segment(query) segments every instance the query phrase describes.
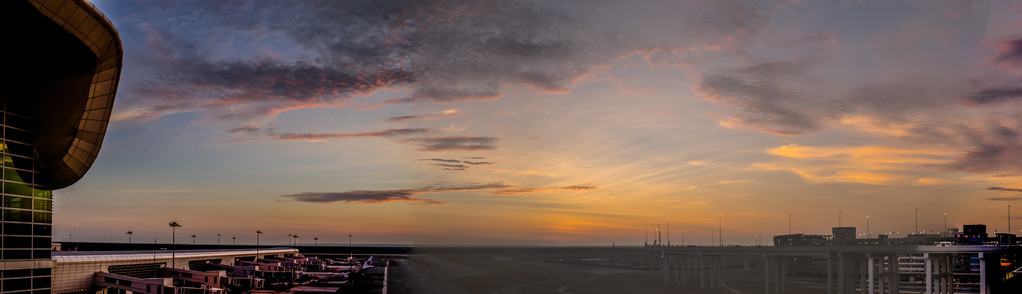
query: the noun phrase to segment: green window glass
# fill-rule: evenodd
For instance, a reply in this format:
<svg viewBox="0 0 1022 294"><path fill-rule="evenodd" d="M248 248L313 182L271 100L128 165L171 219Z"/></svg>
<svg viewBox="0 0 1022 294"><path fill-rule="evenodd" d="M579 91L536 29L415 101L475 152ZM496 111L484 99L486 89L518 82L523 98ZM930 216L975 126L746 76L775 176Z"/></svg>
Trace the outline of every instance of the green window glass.
<svg viewBox="0 0 1022 294"><path fill-rule="evenodd" d="M34 221L37 223L52 223L52 214L48 212L35 212L34 215Z"/></svg>
<svg viewBox="0 0 1022 294"><path fill-rule="evenodd" d="M32 209L32 198L27 198L12 196L3 196L4 203L4 207L11 208Z"/></svg>
<svg viewBox="0 0 1022 294"><path fill-rule="evenodd" d="M26 184L9 182L3 182L4 189L4 193L9 194L13 194L27 196L32 196L32 187Z"/></svg>
<svg viewBox="0 0 1022 294"><path fill-rule="evenodd" d="M33 202L33 208L36 210L52 211L52 201L50 200L36 199Z"/></svg>
<svg viewBox="0 0 1022 294"><path fill-rule="evenodd" d="M48 190L36 189L34 191L35 197L42 198L51 199L52 197L52 191Z"/></svg>
<svg viewBox="0 0 1022 294"><path fill-rule="evenodd" d="M14 169L4 168L4 179L9 180L7 181L25 182L20 174L15 170Z"/></svg>

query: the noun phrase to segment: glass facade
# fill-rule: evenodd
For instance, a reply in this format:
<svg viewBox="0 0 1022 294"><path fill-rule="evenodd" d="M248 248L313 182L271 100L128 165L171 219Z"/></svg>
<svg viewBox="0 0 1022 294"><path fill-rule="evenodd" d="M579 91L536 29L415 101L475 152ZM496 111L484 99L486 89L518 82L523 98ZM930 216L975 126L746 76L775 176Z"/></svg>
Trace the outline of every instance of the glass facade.
<svg viewBox="0 0 1022 294"><path fill-rule="evenodd" d="M52 190L69 186L82 177L98 155L112 108L122 62L122 48L116 29L92 4L84 0L19 0L15 1L0 1L0 34L4 41L2 52L5 59L0 70L0 178L0 200L2 207L0 218L0 293L51 293L55 260L51 257L52 216Z"/></svg>
<svg viewBox="0 0 1022 294"><path fill-rule="evenodd" d="M2 132L0 140L0 155L2 155L2 175L0 175L0 193L3 199L0 239L0 255L5 263L24 261L24 265L32 264L32 268L0 271L0 293L49 293L51 284L51 268L38 268L48 262L37 263L33 261L51 261L50 247L52 231L52 192L36 182L39 165L39 160L34 151L33 144L32 105L0 92L0 113Z"/></svg>

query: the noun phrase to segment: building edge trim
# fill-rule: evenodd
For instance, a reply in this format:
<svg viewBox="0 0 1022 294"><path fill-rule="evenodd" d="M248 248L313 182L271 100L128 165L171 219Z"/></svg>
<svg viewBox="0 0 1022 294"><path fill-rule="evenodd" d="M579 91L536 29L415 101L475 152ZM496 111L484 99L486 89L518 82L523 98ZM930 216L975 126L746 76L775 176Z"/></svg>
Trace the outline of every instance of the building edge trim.
<svg viewBox="0 0 1022 294"><path fill-rule="evenodd" d="M89 93L80 119L74 132L72 143L61 158L54 161L44 163L42 176L49 189L59 189L69 186L82 178L97 158L111 115L113 103L119 80L123 59L123 50L118 31L102 12L89 2L82 0L28 0L41 13L75 36L96 54L97 64L92 77Z"/></svg>

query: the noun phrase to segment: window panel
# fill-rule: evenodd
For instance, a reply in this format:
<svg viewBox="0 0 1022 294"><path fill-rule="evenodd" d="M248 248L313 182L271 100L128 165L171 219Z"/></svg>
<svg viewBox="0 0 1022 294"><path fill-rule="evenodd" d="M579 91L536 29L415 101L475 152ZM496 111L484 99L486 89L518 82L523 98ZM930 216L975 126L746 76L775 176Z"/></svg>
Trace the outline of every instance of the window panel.
<svg viewBox="0 0 1022 294"><path fill-rule="evenodd" d="M33 201L33 208L36 210L52 211L52 201L50 200L36 199L34 200Z"/></svg>
<svg viewBox="0 0 1022 294"><path fill-rule="evenodd" d="M34 215L34 222L41 223L52 223L52 214L48 212L35 212Z"/></svg>
<svg viewBox="0 0 1022 294"><path fill-rule="evenodd" d="M3 203L4 207L9 208L32 209L32 199L28 198L13 196L3 196ZM6 183L5 181L4 186L10 186L7 184L20 185L13 183Z"/></svg>
<svg viewBox="0 0 1022 294"><path fill-rule="evenodd" d="M6 236L2 238L5 249L18 248L32 248L32 237L22 237Z"/></svg>
<svg viewBox="0 0 1022 294"><path fill-rule="evenodd" d="M5 209L4 211L4 215L3 219L6 221L27 222L32 222L32 211L13 210Z"/></svg>
<svg viewBox="0 0 1022 294"><path fill-rule="evenodd" d="M51 225L50 225L37 224L33 225L33 234L36 235L51 236L52 234L52 229Z"/></svg>
<svg viewBox="0 0 1022 294"><path fill-rule="evenodd" d="M32 196L32 187L28 185L20 183L10 182L3 182L4 193L8 194L12 194L26 196ZM18 208L31 209L31 203L28 207L16 207ZM5 207L12 207L6 205L7 197L5 197Z"/></svg>
<svg viewBox="0 0 1022 294"><path fill-rule="evenodd" d="M33 233L31 224L13 223L3 223L3 235L32 235Z"/></svg>

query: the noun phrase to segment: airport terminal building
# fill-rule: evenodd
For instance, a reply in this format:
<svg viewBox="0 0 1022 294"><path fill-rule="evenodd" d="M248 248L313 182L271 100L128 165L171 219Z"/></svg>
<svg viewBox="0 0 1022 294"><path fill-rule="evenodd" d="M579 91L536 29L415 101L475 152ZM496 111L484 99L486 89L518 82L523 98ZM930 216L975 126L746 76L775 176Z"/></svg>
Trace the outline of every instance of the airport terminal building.
<svg viewBox="0 0 1022 294"><path fill-rule="evenodd" d="M108 124L122 63L122 48L117 31L101 12L85 0L16 0L0 2L0 21L2 25L4 67L0 83L0 144L3 164L0 185L3 201L0 252L0 293L51 293L54 264L50 249L52 230L52 191L72 185L85 174L97 156Z"/></svg>

